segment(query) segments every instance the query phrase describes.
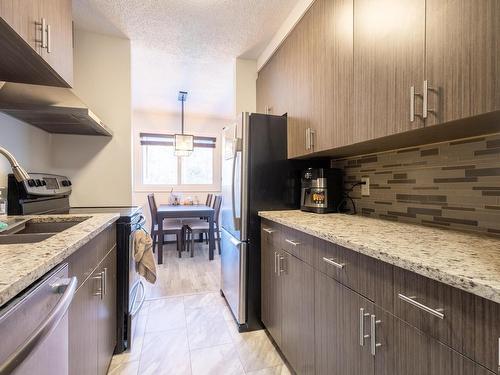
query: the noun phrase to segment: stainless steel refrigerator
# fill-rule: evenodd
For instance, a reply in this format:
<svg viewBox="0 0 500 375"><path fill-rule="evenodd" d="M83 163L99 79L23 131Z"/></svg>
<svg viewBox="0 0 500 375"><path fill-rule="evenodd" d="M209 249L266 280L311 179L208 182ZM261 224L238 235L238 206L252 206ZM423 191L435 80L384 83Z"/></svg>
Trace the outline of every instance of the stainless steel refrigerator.
<svg viewBox="0 0 500 375"><path fill-rule="evenodd" d="M225 128L223 132L222 159L222 186L223 202L221 210L221 292L229 305L240 330L251 330L261 328L260 313L260 219L257 211L266 210L298 209L299 197L299 169L294 168L294 163L287 160L287 123L286 116L279 116L243 113L239 119Z"/></svg>

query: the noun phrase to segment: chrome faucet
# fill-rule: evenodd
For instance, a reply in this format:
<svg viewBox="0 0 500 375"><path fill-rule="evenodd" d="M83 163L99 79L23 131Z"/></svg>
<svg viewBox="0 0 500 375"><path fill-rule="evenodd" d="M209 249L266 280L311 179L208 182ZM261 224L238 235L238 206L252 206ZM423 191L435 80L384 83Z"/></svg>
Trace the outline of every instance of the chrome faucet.
<svg viewBox="0 0 500 375"><path fill-rule="evenodd" d="M20 166L14 156L8 151L4 148L0 146L0 154L4 155L11 165L12 171L15 177L18 182L22 182L30 179L30 177L28 173Z"/></svg>

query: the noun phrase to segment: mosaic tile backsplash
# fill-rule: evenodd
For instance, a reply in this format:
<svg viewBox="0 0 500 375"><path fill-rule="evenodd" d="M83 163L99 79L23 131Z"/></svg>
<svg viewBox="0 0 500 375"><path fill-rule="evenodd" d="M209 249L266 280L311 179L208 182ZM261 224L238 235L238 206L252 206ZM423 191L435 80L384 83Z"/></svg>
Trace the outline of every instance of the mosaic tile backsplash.
<svg viewBox="0 0 500 375"><path fill-rule="evenodd" d="M398 221L411 222L438 227L481 232L500 237L500 134L486 136L404 149L331 161L332 167L344 169L346 189L363 177L370 177L370 197L361 196L361 188L356 186L350 195L354 198L359 215Z"/></svg>

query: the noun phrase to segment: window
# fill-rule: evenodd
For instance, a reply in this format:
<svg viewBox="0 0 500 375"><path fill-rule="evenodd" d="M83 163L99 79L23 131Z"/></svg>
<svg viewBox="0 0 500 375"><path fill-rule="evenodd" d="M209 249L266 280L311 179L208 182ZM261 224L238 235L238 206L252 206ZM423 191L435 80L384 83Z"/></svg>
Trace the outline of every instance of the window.
<svg viewBox="0 0 500 375"><path fill-rule="evenodd" d="M140 133L141 155L142 160L141 163L142 168L141 185L174 186L197 186L209 187L214 184L216 138L211 137L194 137L194 150L190 156L182 157L178 157L174 155L174 135L164 134Z"/></svg>

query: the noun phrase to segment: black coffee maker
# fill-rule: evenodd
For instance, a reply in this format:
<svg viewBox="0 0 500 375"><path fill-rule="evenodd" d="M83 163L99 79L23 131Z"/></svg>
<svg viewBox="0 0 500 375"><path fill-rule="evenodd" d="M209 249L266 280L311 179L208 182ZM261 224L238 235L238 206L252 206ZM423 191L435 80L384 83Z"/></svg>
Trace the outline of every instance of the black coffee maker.
<svg viewBox="0 0 500 375"><path fill-rule="evenodd" d="M302 172L301 179L301 211L320 213L328 213L339 212L339 207L343 200L343 174L341 169L325 168L308 168Z"/></svg>

